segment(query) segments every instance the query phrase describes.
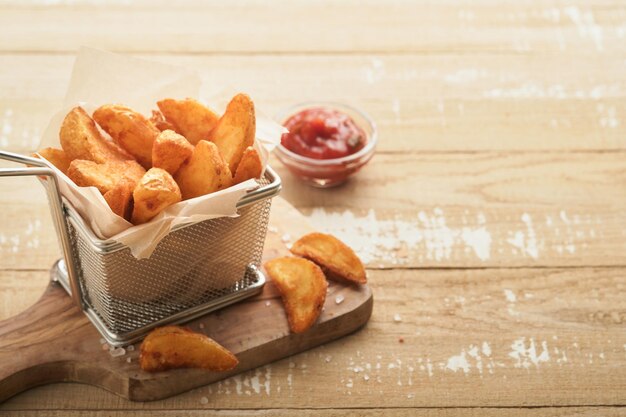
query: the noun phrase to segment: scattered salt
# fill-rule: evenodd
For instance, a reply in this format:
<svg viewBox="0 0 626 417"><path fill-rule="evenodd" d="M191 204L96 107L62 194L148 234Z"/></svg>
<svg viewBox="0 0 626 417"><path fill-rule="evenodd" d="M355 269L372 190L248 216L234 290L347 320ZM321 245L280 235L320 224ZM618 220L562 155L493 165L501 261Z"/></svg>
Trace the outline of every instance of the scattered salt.
<svg viewBox="0 0 626 417"><path fill-rule="evenodd" d="M365 374L363 377L364 380L367 381L370 379L369 375Z"/></svg>
<svg viewBox="0 0 626 417"><path fill-rule="evenodd" d="M344 301L345 297L342 295L337 295L335 299L336 304L340 304Z"/></svg>
<svg viewBox="0 0 626 417"><path fill-rule="evenodd" d="M408 395L407 393L407 398L410 399L414 398L415 395L411 393L409 393Z"/></svg>
<svg viewBox="0 0 626 417"><path fill-rule="evenodd" d="M268 307L272 304L271 303L270 301L266 301L265 304L266 307Z"/></svg>
<svg viewBox="0 0 626 417"><path fill-rule="evenodd" d="M393 318L394 322L401 322L402 320L401 316L397 313L396 313Z"/></svg>
<svg viewBox="0 0 626 417"><path fill-rule="evenodd" d="M105 350L109 350L109 348L108 343L107 345L106 343L102 345L102 350L107 351Z"/></svg>
<svg viewBox="0 0 626 417"><path fill-rule="evenodd" d="M126 348L127 350L127 351L131 352L135 350L135 349L134 345L130 345Z"/></svg>
<svg viewBox="0 0 626 417"><path fill-rule="evenodd" d="M282 235L281 239L283 243L287 243L291 241L291 237L288 233Z"/></svg>
<svg viewBox="0 0 626 417"><path fill-rule="evenodd" d="M326 356L325 361L326 363L330 363L332 359L333 358L329 355L330 356Z"/></svg>
<svg viewBox="0 0 626 417"><path fill-rule="evenodd" d="M278 231L278 229L274 226L269 226L268 229L269 232L272 233L277 233Z"/></svg>
<svg viewBox="0 0 626 417"><path fill-rule="evenodd" d="M209 401L208 398L203 396L202 398L201 396L200 403L204 405L208 404Z"/></svg>
<svg viewBox="0 0 626 417"><path fill-rule="evenodd" d="M131 363L131 359L129 356L126 361L127 363Z"/></svg>
<svg viewBox="0 0 626 417"><path fill-rule="evenodd" d="M107 341L103 338L100 339L100 344L105 344L106 342Z"/></svg>
<svg viewBox="0 0 626 417"><path fill-rule="evenodd" d="M199 326L200 329L204 329L205 327L204 323L200 323Z"/></svg>

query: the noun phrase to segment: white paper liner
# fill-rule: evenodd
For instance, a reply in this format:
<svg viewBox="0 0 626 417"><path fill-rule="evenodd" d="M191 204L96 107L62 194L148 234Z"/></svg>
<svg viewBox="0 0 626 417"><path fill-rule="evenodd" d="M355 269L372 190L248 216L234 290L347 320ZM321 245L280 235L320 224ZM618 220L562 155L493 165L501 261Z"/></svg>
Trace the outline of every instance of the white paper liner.
<svg viewBox="0 0 626 417"><path fill-rule="evenodd" d="M74 107L81 104L90 115L97 106L109 103L124 104L148 116L151 110L156 108L156 101L166 98L182 99L188 97L200 99L199 95L202 84L200 76L195 72L188 69L115 54L91 48L81 48L75 62L67 93L61 110L53 116L42 137L40 148L49 147L59 148L59 130L65 115ZM259 186L254 180L249 180L224 190L181 202L169 207L148 223L136 226L113 213L96 187L79 187L52 165L48 164L57 173L61 193L73 206L99 239L110 239L122 243L130 248L132 254L138 259L148 258L161 240L177 225L194 223L210 219L227 216L232 217L237 216L236 204L247 192ZM278 144L285 129L267 118L259 117L257 111L255 147L260 154L264 172L271 150Z"/></svg>

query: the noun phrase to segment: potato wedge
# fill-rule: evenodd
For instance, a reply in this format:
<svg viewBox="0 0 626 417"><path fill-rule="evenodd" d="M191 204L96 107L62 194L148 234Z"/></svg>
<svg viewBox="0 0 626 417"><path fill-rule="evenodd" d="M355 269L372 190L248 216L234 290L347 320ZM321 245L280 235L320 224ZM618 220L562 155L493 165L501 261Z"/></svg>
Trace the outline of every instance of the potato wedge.
<svg viewBox="0 0 626 417"><path fill-rule="evenodd" d="M256 178L260 178L262 171L262 164L261 159L257 151L252 147L247 147L234 175L233 184L238 184L249 179Z"/></svg>
<svg viewBox="0 0 626 417"><path fill-rule="evenodd" d="M320 233L311 233L302 237L293 244L290 250L294 255L303 257L311 260L322 267L329 278L338 279L360 284L365 284L367 281L364 266L353 250L338 239L332 235Z"/></svg>
<svg viewBox="0 0 626 417"><path fill-rule="evenodd" d="M118 160L132 160L132 156L122 149L116 144L105 139L100 132L92 118L80 107L75 107L67 114L62 123L59 134L61 146L70 160L87 160L99 163L103 163Z"/></svg>
<svg viewBox="0 0 626 417"><path fill-rule="evenodd" d="M160 132L149 120L139 113L125 106L119 105L104 105L97 109L93 114L93 118L113 139L118 144L136 159L145 169L149 169L152 165L152 149L153 143Z"/></svg>
<svg viewBox="0 0 626 417"><path fill-rule="evenodd" d="M140 355L139 360L141 368L145 371L150 372L164 371L169 369L182 368L201 368L213 371L226 371L234 368L238 364L238 360L234 354L204 334L195 333L190 330L176 326L168 326L155 329L145 338L140 347Z"/></svg>
<svg viewBox="0 0 626 417"><path fill-rule="evenodd" d="M214 112L199 102L190 98L183 100L166 99L156 102L166 120L174 127L173 130L182 135L193 145L197 144L201 140L207 140L210 132L214 129L217 124L219 118Z"/></svg>
<svg viewBox="0 0 626 417"><path fill-rule="evenodd" d="M170 122L166 121L163 115L160 111L156 110L152 110L152 115L150 118L150 122L152 122L155 127L161 131L168 130L175 130L175 128Z"/></svg>
<svg viewBox="0 0 626 417"><path fill-rule="evenodd" d="M67 175L67 171L72 160L69 158L64 150L49 147L40 150L33 156L38 157L37 153L38 154L52 164L58 169L62 172Z"/></svg>
<svg viewBox="0 0 626 417"><path fill-rule="evenodd" d="M190 199L226 188L232 185L232 175L227 163L222 158L216 145L207 141L201 140L195 147L191 158L185 163L181 167L176 174L175 178L180 187L183 199Z"/></svg>
<svg viewBox="0 0 626 417"><path fill-rule="evenodd" d="M255 137L256 127L255 111L253 102L246 94L237 94L230 102L215 128L211 132L209 136L209 140L217 145L220 152L224 159L228 164L231 172L235 172L246 148L253 145Z"/></svg>
<svg viewBox="0 0 626 417"><path fill-rule="evenodd" d="M315 264L307 259L291 257L284 257L267 261L264 266L272 280L281 294L285 307L290 328L295 333L303 332L312 326L318 318L320 314L325 301L328 284L321 269Z"/></svg>
<svg viewBox="0 0 626 417"><path fill-rule="evenodd" d="M112 188L104 194L104 198L113 212L117 215L128 221L131 221L133 191L135 187L136 183L125 178Z"/></svg>
<svg viewBox="0 0 626 417"><path fill-rule="evenodd" d="M68 177L78 186L95 186L103 195L115 187L120 182L125 179L129 180L132 184L136 184L138 180L142 177L145 171L136 161L113 161L106 163L99 164L93 161L79 160L75 160L71 162L67 172Z"/></svg>
<svg viewBox="0 0 626 417"><path fill-rule="evenodd" d="M154 143L152 150L152 159L153 167L161 168L174 175L185 161L189 159L193 153L194 147L182 136L171 130L165 130L158 135Z"/></svg>
<svg viewBox="0 0 626 417"><path fill-rule="evenodd" d="M133 192L134 207L132 213L131 222L136 225L146 223L166 208L171 205L181 201L181 193L177 184L168 172L159 168L150 168L144 175L138 183Z"/></svg>

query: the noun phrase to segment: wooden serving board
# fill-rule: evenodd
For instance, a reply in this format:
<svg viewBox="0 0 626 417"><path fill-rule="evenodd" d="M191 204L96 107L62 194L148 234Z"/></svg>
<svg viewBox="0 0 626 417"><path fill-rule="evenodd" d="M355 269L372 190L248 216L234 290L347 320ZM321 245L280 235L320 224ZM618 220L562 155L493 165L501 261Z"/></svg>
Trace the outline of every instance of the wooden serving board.
<svg viewBox="0 0 626 417"><path fill-rule="evenodd" d="M373 304L372 294L368 286L357 287L334 282L330 286L324 309L317 323L305 333L299 334L290 333L280 297L272 283L268 282L261 294L188 323L192 329L205 333L235 353L241 363L231 372L218 373L195 369L183 369L157 373L145 373L138 366L139 343L120 357L113 357L103 344L99 333L58 284L51 282L40 299L26 311L0 323L0 401L35 386L56 382L69 381L98 386L133 401L147 401L165 398L286 357L351 333L365 324L371 315ZM295 239L311 230L302 215L282 199L276 198L273 203L270 227L265 245L264 260L287 254L287 234ZM338 304L335 297L342 294L345 300Z"/></svg>

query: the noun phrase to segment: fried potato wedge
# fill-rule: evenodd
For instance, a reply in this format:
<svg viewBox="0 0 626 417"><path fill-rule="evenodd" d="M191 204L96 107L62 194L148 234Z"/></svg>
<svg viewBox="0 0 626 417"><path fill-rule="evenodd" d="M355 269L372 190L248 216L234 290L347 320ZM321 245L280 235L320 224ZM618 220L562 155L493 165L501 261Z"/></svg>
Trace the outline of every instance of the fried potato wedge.
<svg viewBox="0 0 626 417"><path fill-rule="evenodd" d="M328 284L322 271L317 265L307 259L291 257L284 257L267 261L264 266L269 275L281 294L285 307L290 328L295 333L303 332L312 326L318 318L320 314L325 301Z"/></svg>
<svg viewBox="0 0 626 417"><path fill-rule="evenodd" d="M66 175L78 186L95 186L103 195L115 187L120 182L125 179L129 180L134 185L144 175L145 171L136 161L113 161L106 163L99 164L93 161L79 160L75 160L71 162Z"/></svg>
<svg viewBox="0 0 626 417"><path fill-rule="evenodd" d="M311 260L323 268L329 278L338 279L360 284L365 284L367 280L363 264L351 248L332 235L320 233L311 233L302 237L293 244L290 250L294 255L303 257Z"/></svg>
<svg viewBox="0 0 626 417"><path fill-rule="evenodd" d="M129 221L130 221L132 212L132 202L133 192L136 183L125 178L118 183L111 189L104 194L104 199L115 214Z"/></svg>
<svg viewBox="0 0 626 417"><path fill-rule="evenodd" d="M125 106L119 105L104 105L97 109L93 114L93 118L113 139L118 144L135 158L145 169L149 169L152 165L152 146L154 141L160 132L152 123L141 114Z"/></svg>
<svg viewBox="0 0 626 417"><path fill-rule="evenodd" d="M216 144L225 161L228 163L231 172L235 172L246 148L253 145L256 129L255 109L252 101L246 94L238 94L231 100L217 125L211 132L209 136L209 140Z"/></svg>
<svg viewBox="0 0 626 417"><path fill-rule="evenodd" d="M176 326L168 326L155 329L141 343L139 360L142 370L149 372L155 372L178 368L201 368L213 371L226 371L234 368L238 364L238 360L234 354L204 334L195 333L190 330Z"/></svg>
<svg viewBox="0 0 626 417"><path fill-rule="evenodd" d="M152 150L152 159L153 167L161 168L173 175L178 171L182 164L190 158L194 150L194 146L190 144L188 140L184 137L171 130L165 130L158 135L154 143Z"/></svg>
<svg viewBox="0 0 626 417"><path fill-rule="evenodd" d="M195 147L191 158L185 163L181 167L175 175L176 182L179 184L183 199L188 199L211 193L228 187L232 185L232 175L227 164L220 154L216 145L207 141L201 140Z"/></svg>
<svg viewBox="0 0 626 417"><path fill-rule="evenodd" d="M196 100L189 98L182 100L175 100L170 98L159 101L157 104L161 112L167 121L173 126L173 130L182 135L193 145L197 144L201 140L207 140L210 132L214 129L217 124L219 118L214 112Z"/></svg>
<svg viewBox="0 0 626 417"><path fill-rule="evenodd" d="M133 157L116 144L105 139L98 129L93 119L80 107L75 107L67 114L62 123L59 134L61 146L70 160L87 160L99 163L103 163L118 160L129 160Z"/></svg>
<svg viewBox="0 0 626 417"><path fill-rule="evenodd" d="M49 147L40 150L33 156L37 157L39 153L39 155L48 161L52 164L58 169L62 172L67 175L67 171L72 160L69 158L64 150Z"/></svg>
<svg viewBox="0 0 626 417"><path fill-rule="evenodd" d="M161 112L157 110L152 110L152 115L149 120L150 120L155 127L161 131L168 130L175 130L175 128L171 123L166 120Z"/></svg>
<svg viewBox="0 0 626 417"><path fill-rule="evenodd" d="M137 184L133 192L133 199L134 203L131 220L132 224L142 224L147 222L157 215L163 210L171 205L181 201L181 193L179 187L170 174L165 170L158 168L150 168L143 176Z"/></svg>
<svg viewBox="0 0 626 417"><path fill-rule="evenodd" d="M244 152L243 156L235 172L233 180L233 184L238 184L249 179L256 178L260 178L262 171L262 161L257 151L252 147L248 147Z"/></svg>

